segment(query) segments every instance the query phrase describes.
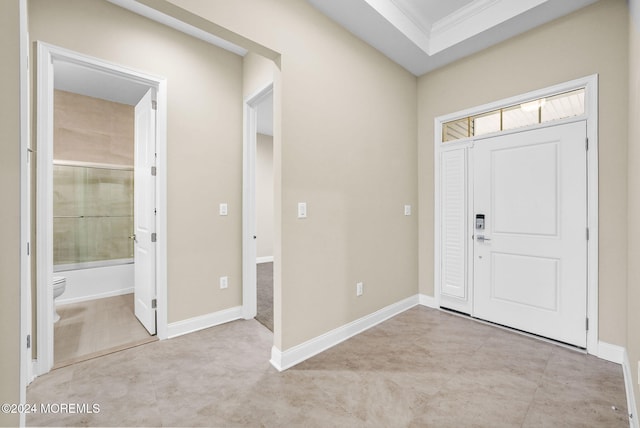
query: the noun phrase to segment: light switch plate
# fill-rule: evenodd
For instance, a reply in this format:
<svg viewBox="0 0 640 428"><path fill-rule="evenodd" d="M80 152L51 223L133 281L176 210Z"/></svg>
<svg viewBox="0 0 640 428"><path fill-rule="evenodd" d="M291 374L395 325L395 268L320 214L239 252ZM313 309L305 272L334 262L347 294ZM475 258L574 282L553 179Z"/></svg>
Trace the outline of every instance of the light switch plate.
<svg viewBox="0 0 640 428"><path fill-rule="evenodd" d="M306 202L299 202L298 205L298 218L302 219L303 218L307 218L307 206Z"/></svg>
<svg viewBox="0 0 640 428"><path fill-rule="evenodd" d="M219 206L219 215L223 216L227 216L228 214L228 204L226 203L220 203Z"/></svg>
<svg viewBox="0 0 640 428"><path fill-rule="evenodd" d="M362 282L358 282L356 285L356 296L362 296L363 292L363 284Z"/></svg>
<svg viewBox="0 0 640 428"><path fill-rule="evenodd" d="M411 205L404 205L404 215L406 216L410 216L411 214Z"/></svg>
<svg viewBox="0 0 640 428"><path fill-rule="evenodd" d="M220 277L219 283L220 287L220 289L224 289L228 288L228 277L226 276L222 276L224 277Z"/></svg>

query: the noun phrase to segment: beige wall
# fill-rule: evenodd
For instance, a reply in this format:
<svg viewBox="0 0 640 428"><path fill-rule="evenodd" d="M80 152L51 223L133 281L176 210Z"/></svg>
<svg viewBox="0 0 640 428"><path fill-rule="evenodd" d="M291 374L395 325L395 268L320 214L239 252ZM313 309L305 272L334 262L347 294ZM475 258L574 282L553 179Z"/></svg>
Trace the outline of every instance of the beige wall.
<svg viewBox="0 0 640 428"><path fill-rule="evenodd" d="M0 143L0 180L2 187L0 210L0 285L0 301L3 305L0 314L0 403L20 403L20 360L20 180L20 88L19 49L20 45L19 22L19 1L0 1L0 51L2 55L0 62L0 92L2 96L0 100L0 128L2 132ZM19 422L18 414L6 414L2 412L0 416L0 426L17 426Z"/></svg>
<svg viewBox="0 0 640 428"><path fill-rule="evenodd" d="M640 262L640 225L638 221L640 217L640 129L637 124L640 119L640 0L630 0L632 14L630 22L629 38L630 42L629 49L629 112L628 193L629 202L628 221L628 281L627 312L628 316L627 333L627 347L637 407L640 408L640 391L638 387L638 373L635 369L640 361Z"/></svg>
<svg viewBox="0 0 640 428"><path fill-rule="evenodd" d="M59 90L54 90L54 144L53 159L58 160L69 160L134 166L134 107L129 105L104 100Z"/></svg>
<svg viewBox="0 0 640 428"><path fill-rule="evenodd" d="M30 35L32 41L39 40L149 73L167 78L168 120L167 139L168 161L167 169L168 229L168 322L174 322L232 307L241 304L241 216L242 142L242 58L141 17L102 0L30 0ZM229 204L229 216L218 216L218 205L221 201ZM221 291L218 285L219 276L229 276L229 288Z"/></svg>
<svg viewBox="0 0 640 428"><path fill-rule="evenodd" d="M245 98L252 95L274 81L275 76L278 71L276 65L270 60L258 54L250 52L243 58L243 95Z"/></svg>
<svg viewBox="0 0 640 428"><path fill-rule="evenodd" d="M273 137L268 135L257 134L256 151L256 225L257 245L257 257L273 257L274 219L273 211L274 201L273 150Z"/></svg>
<svg viewBox="0 0 640 428"><path fill-rule="evenodd" d="M628 43L627 8L625 0L602 0L593 5L421 77L418 83L420 220L420 292L433 296L433 218L434 198L433 185L434 121L435 117L596 73L599 77L599 179L600 183L599 234L600 249L599 254L599 324L600 340L623 346L626 341L626 329L627 185L627 117Z"/></svg>
<svg viewBox="0 0 640 428"><path fill-rule="evenodd" d="M274 165L277 189L281 173L281 201L276 193L276 232L275 301L275 346L284 350L417 293L417 216L404 217L403 204L417 205L416 116L416 78L312 8L307 2L296 0L241 0L230 2L204 2L196 0L172 0L175 4L280 53L281 96L276 92L276 129L274 133ZM297 202L307 202L309 217L303 221L296 218ZM355 298L355 284L358 280L365 283L364 296ZM282 338L278 337L278 315L282 317ZM277 113L280 105L282 118L279 130ZM276 302L281 300L281 314Z"/></svg>

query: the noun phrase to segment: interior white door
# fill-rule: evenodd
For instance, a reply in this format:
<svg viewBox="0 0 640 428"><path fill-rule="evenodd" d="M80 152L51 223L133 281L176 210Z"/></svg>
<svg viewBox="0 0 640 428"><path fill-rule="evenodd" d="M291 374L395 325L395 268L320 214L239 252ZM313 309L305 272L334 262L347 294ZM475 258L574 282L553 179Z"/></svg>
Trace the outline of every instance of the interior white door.
<svg viewBox="0 0 640 428"><path fill-rule="evenodd" d="M150 89L135 107L135 155L134 192L134 231L135 289L135 315L151 334L156 334L156 311L154 303L156 296L156 282L155 267L156 261L155 238L155 175L151 172L155 165L155 128L155 111L152 104L152 90Z"/></svg>
<svg viewBox="0 0 640 428"><path fill-rule="evenodd" d="M474 291L473 316L581 347L586 347L587 263L587 217L586 122L578 122L485 139L474 144L474 211L476 216L484 215L484 230L474 224Z"/></svg>

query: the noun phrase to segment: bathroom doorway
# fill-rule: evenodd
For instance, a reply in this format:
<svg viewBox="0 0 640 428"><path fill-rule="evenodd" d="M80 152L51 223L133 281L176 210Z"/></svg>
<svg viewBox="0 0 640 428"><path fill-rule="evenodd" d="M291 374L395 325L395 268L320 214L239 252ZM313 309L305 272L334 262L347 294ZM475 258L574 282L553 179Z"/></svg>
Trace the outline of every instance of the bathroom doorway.
<svg viewBox="0 0 640 428"><path fill-rule="evenodd" d="M165 258L164 244L158 246L164 227L164 174L157 178L165 150L164 80L38 42L38 80L40 91L38 100L37 275L37 365L35 373L39 375L57 367L156 340L156 318L160 336L166 331L166 286L158 258ZM65 284L62 292L47 285L52 283Z"/></svg>
<svg viewBox="0 0 640 428"><path fill-rule="evenodd" d="M106 99L87 85L80 86L75 82L83 80L84 70L63 63L56 71L54 79L53 202L53 254L54 284L61 284L63 289L54 285L54 368L60 367L117 349L154 340L155 317L148 333L135 316L135 264L140 258L134 256L135 218L134 207L139 205L135 193L137 174L134 155L137 108L132 104L146 88L131 87L123 94L113 93Z"/></svg>

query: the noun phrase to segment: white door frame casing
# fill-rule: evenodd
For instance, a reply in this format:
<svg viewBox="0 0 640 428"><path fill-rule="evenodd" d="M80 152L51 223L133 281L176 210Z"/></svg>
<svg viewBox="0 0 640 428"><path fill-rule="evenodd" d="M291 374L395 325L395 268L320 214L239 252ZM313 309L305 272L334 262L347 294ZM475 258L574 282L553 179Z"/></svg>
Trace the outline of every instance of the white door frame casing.
<svg viewBox="0 0 640 428"><path fill-rule="evenodd" d="M257 252L256 233L256 171L257 115L258 105L273 92L274 83L270 82L245 98L243 112L243 197L242 222L243 226L242 239L242 269L243 273L242 288L242 311L244 319L251 319L255 317L257 312L257 291L256 256Z"/></svg>
<svg viewBox="0 0 640 428"><path fill-rule="evenodd" d="M442 270L441 235L441 177L441 153L446 150L472 147L474 141L510 133L516 133L533 129L577 121L586 121L588 142L587 163L587 223L589 230L589 240L587 246L588 281L587 288L587 316L589 320L589 327L587 331L587 352L594 355L599 355L598 328L598 292L599 288L598 279L598 74L589 76L490 103L439 117L434 118L434 296L437 308L441 303L441 294L440 290ZM457 140L442 144L442 126L446 122L522 103L528 101L578 89L585 88L585 110L584 115L539 125ZM467 274L467 288L473 285ZM473 290L469 288L467 295L472 296Z"/></svg>
<svg viewBox="0 0 640 428"><path fill-rule="evenodd" d="M27 337L33 338L32 332L31 265L30 245L31 237L31 169L32 161L30 147L30 126L29 113L30 109L29 90L30 76L28 62L29 54L28 9L27 0L19 0L20 26L20 164L20 294L20 375L20 384L19 399L21 403L26 403L26 388L32 378L32 344L28 342ZM26 414L21 412L19 418L20 427L26 425Z"/></svg>
<svg viewBox="0 0 640 428"><path fill-rule="evenodd" d="M166 262L167 258L166 243L167 232L166 215L167 210L166 189L166 146L167 114L166 83L165 79L71 51L66 49L41 42L37 42L37 163L37 212L36 216L37 240L37 344L37 376L46 373L53 367L53 321L50 309L53 297L50 285L52 280L53 268L53 225L52 221L53 205L52 201L53 173L51 165L53 161L53 128L54 60L72 63L94 70L120 77L155 89L157 105L156 145L157 153L156 200L157 213L156 220L157 239L156 258L157 309L158 337L162 339L167 338L167 288Z"/></svg>

